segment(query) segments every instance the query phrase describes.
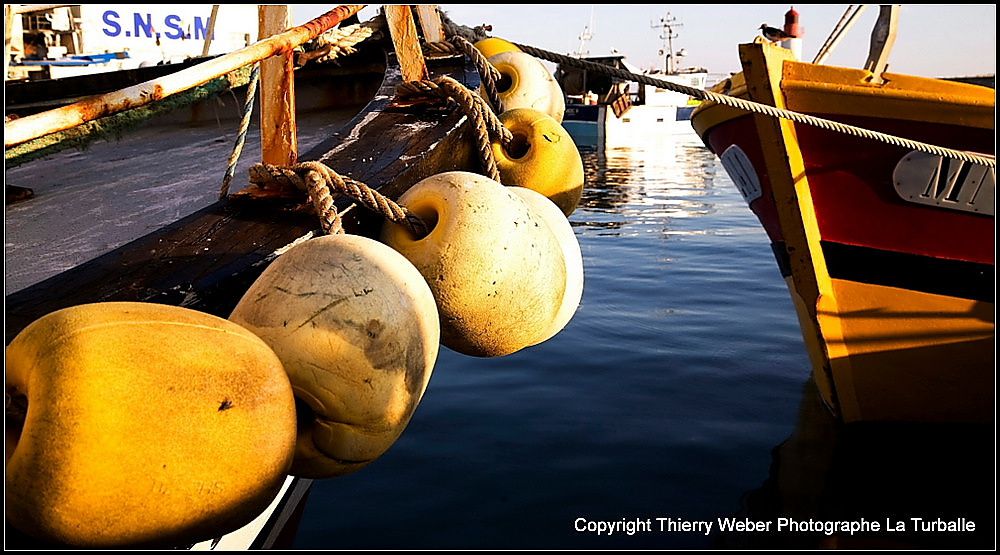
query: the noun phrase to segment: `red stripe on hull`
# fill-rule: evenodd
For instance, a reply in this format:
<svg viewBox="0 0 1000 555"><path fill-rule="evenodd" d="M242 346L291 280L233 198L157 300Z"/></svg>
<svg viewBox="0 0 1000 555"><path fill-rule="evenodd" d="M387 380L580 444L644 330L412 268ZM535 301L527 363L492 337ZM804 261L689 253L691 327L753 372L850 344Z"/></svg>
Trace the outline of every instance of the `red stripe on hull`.
<svg viewBox="0 0 1000 555"><path fill-rule="evenodd" d="M938 258L994 264L994 218L970 213L916 204L903 200L895 190L892 177L896 164L911 150L804 125L795 125L822 239L828 241ZM861 127L942 146L979 152L994 152L994 131L936 124L863 118L850 119L838 117L840 121Z"/></svg>
<svg viewBox="0 0 1000 555"><path fill-rule="evenodd" d="M994 264L994 218L907 202L900 198L893 185L892 176L896 164L909 150L866 139L860 139L806 125L797 125L796 130L803 156L822 240L945 259ZM738 145L745 153L757 171L764 194L750 205L772 241L782 241L782 235L753 118L748 116L725 121L709 131L707 139L716 154L720 155L732 144ZM911 122L838 117L838 121L944 146L980 152L993 152L993 131Z"/></svg>
<svg viewBox="0 0 1000 555"><path fill-rule="evenodd" d="M761 223L772 243L783 242L783 236L779 223L771 186L767 178L766 169L763 153L758 139L753 117L748 115L727 121L711 129L708 133L708 141L716 156L721 156L727 148L733 145L739 146L745 153L755 169L760 180L762 189L761 197L750 203L750 208Z"/></svg>

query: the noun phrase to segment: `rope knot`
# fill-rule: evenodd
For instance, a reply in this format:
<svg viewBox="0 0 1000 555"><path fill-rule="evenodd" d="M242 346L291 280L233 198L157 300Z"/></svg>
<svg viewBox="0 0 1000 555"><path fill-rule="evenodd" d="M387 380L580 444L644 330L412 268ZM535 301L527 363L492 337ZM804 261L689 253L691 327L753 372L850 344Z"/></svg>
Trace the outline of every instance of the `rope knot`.
<svg viewBox="0 0 1000 555"><path fill-rule="evenodd" d="M359 181L343 177L320 161L306 161L287 167L258 163L250 168L250 183L263 187L279 185L284 186L291 185L302 190L307 191L319 217L323 231L327 234L343 233L343 225L334 203L334 195L343 195L378 213L391 222L403 225L412 233L418 237L425 237L429 231L425 223L417 216L404 207Z"/></svg>

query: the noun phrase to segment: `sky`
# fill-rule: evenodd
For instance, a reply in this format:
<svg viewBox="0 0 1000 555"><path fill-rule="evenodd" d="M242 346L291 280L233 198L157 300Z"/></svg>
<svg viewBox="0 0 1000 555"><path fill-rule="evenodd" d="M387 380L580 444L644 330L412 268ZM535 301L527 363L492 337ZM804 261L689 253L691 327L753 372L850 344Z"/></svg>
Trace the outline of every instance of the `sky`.
<svg viewBox="0 0 1000 555"><path fill-rule="evenodd" d="M592 37L586 48L591 55L608 55L615 49L634 65L646 69L665 65L656 52L662 48L659 29L652 26L669 13L684 26L675 29L674 49L686 49L687 56L680 60L680 67L700 66L718 74L740 71L736 45L751 41L758 35L761 22L780 27L789 4L679 4L663 5L641 4L494 4L482 5L440 4L441 8L456 22L470 27L485 23L494 26L491 35L561 53L575 53L580 47L580 36L593 18ZM904 4L901 9L897 39L889 61L889 71L932 77L946 77L995 74L996 58L996 4L956 5ZM805 31L803 39L803 57L810 62L847 8L845 4L795 4ZM867 57L871 32L879 11L878 6L870 5L826 62L832 65L862 67ZM330 9L333 5L293 5L293 20L301 23ZM377 10L374 5L360 12L362 20L371 17Z"/></svg>

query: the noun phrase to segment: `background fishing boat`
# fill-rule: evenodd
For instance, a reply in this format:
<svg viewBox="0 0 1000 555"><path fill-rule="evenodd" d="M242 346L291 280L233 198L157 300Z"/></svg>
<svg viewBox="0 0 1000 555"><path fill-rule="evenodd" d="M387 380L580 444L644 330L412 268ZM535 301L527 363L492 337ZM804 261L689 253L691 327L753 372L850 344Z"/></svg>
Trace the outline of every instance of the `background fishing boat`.
<svg viewBox="0 0 1000 555"><path fill-rule="evenodd" d="M797 62L791 51L763 41L739 46L744 71L712 88L715 92L964 152L983 153L978 162L957 160L952 156L848 135L840 128L825 129L734 109L706 101L693 115L693 127L720 159L769 236L777 262L792 294L814 369L814 377L825 402L846 421L889 420L918 421L986 421L993 417L995 374L993 362L994 304L995 93L991 88L886 72L898 8L884 7L873 35L873 48L864 70Z"/></svg>
<svg viewBox="0 0 1000 555"><path fill-rule="evenodd" d="M608 76L563 64L558 64L555 75L566 97L566 108L563 124L578 145L605 148L636 147L652 141L663 140L677 135L691 133L690 117L698 102L684 94L649 85L623 82ZM624 55L596 56L584 56L585 43L590 37L589 26L581 36L581 46L577 54L580 59L704 90L707 84L708 70L698 67L680 68L678 60L687 54L683 49L674 52L673 41L678 35L675 29L681 25L668 13L654 28L661 29L663 68L644 72L627 62Z"/></svg>

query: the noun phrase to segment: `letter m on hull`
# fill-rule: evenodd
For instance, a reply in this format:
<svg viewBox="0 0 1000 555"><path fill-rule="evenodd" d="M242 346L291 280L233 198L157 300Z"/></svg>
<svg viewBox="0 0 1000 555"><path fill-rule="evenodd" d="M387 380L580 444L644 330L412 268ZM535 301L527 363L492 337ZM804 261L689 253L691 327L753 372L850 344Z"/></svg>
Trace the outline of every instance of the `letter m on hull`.
<svg viewBox="0 0 1000 555"><path fill-rule="evenodd" d="M901 158L893 173L893 180L896 191L902 199L910 202L989 216L994 216L995 183L995 169L971 163L914 151Z"/></svg>

